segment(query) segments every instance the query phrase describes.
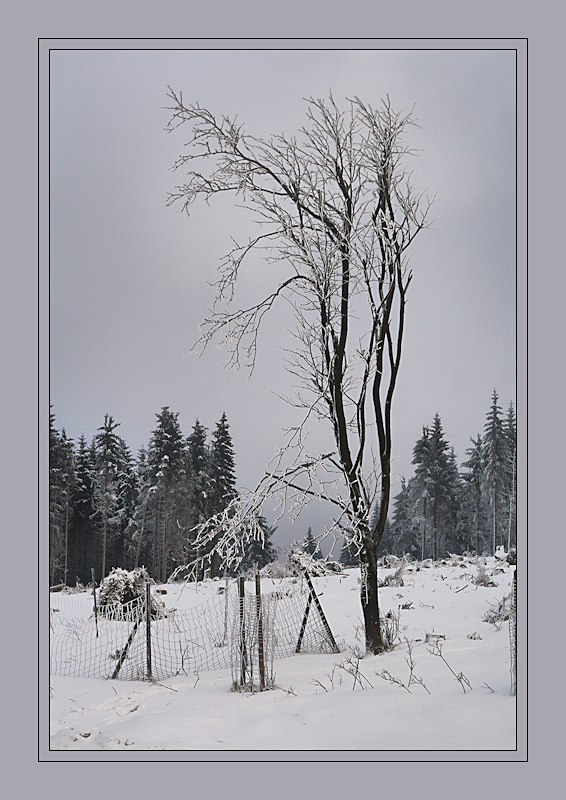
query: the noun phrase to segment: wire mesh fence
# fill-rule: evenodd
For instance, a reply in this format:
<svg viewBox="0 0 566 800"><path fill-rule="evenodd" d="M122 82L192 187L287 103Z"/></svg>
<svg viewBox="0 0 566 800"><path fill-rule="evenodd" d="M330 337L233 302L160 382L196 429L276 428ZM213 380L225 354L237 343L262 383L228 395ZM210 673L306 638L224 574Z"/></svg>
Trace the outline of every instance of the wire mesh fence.
<svg viewBox="0 0 566 800"><path fill-rule="evenodd" d="M516 695L517 688L516 684L517 680L517 667L516 663L517 659L517 572L515 568L513 583L512 597L509 618L510 652L511 691L511 695Z"/></svg>
<svg viewBox="0 0 566 800"><path fill-rule="evenodd" d="M231 667L234 688L268 688L273 681L273 661L299 652L314 653L339 652L311 582L307 581L282 581L279 589L258 595L257 585L231 583L224 592L191 609L183 610L156 606L149 593L128 603L94 607L93 598L52 595L50 651L51 674L68 676L133 680L148 679L159 680L181 674L190 675L205 671Z"/></svg>

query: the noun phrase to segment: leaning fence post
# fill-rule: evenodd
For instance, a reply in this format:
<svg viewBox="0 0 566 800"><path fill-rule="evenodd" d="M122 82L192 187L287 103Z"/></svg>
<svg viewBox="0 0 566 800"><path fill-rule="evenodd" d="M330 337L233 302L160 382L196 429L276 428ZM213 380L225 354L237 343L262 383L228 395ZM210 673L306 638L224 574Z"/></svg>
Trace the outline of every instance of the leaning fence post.
<svg viewBox="0 0 566 800"><path fill-rule="evenodd" d="M311 593L328 637L333 649L333 653L339 653L340 651L335 641L331 630L323 611L322 607L314 589L314 588L307 570L305 570L305 576Z"/></svg>
<svg viewBox="0 0 566 800"><path fill-rule="evenodd" d="M95 581L94 567L91 570L93 586L94 607L96 634L97 639L99 635L98 631L97 612L96 594Z"/></svg>
<svg viewBox="0 0 566 800"><path fill-rule="evenodd" d="M309 613L311 602L312 604L312 595L310 591L309 592L306 607L303 619L295 652L299 654L302 642L305 631Z"/></svg>
<svg viewBox="0 0 566 800"><path fill-rule="evenodd" d="M259 572L257 572L255 577L256 585L256 601L258 624L258 651L260 680L260 689L262 692L265 688L265 672L264 653L263 630L262 610L261 591L261 580Z"/></svg>
<svg viewBox="0 0 566 800"><path fill-rule="evenodd" d="M152 670L151 647L151 589L149 581L146 584L146 639L147 661L147 678L150 682L152 679Z"/></svg>

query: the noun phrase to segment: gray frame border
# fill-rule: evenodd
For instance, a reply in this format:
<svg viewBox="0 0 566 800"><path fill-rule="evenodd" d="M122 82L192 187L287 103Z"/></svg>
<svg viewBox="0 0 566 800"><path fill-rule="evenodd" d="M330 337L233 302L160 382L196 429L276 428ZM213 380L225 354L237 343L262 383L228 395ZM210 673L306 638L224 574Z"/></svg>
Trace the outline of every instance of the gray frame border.
<svg viewBox="0 0 566 800"><path fill-rule="evenodd" d="M486 38L482 39L257 39L141 39L56 38L38 40L39 79L39 154L40 158L39 293L40 492L39 583L40 598L39 631L39 761L200 761L242 762L249 761L363 762L367 761L450 762L527 761L526 621L527 617L526 449L527 255L526 156L527 140L527 39ZM44 534L48 496L45 477L48 454L48 428L49 388L48 365L49 320L48 253L49 242L48 221L48 58L50 49L424 49L513 49L517 51L517 371L517 412L519 437L518 502L519 536L519 597L518 601L519 631L517 716L518 738L516 751L391 751L304 752L284 751L218 753L206 751L195 753L186 752L148 753L138 751L125 758L122 753L58 752L48 750L47 732L49 691L48 683L48 634L47 615L41 602L48 588L45 571L47 538Z"/></svg>

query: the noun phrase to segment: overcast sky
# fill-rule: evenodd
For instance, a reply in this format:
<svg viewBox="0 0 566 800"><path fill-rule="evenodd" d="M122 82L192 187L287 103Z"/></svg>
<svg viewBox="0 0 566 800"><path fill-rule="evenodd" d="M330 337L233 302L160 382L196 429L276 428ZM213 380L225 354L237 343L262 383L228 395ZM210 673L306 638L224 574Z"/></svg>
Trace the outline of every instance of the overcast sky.
<svg viewBox="0 0 566 800"><path fill-rule="evenodd" d="M292 323L285 306L265 325L254 375L223 369L227 355L212 347L200 358L189 352L214 295L210 285L221 258L245 229L246 221L227 201L193 206L191 218L165 205L167 195L183 177L170 169L188 137L188 129L168 134L167 85L219 115L237 116L252 135L294 134L305 121L306 97L327 97L330 89L338 104L355 95L374 107L388 94L395 109L413 110L420 126L411 130L405 143L420 150L412 164L414 185L436 196L433 227L415 239L403 356L394 405L394 472L409 478L414 441L438 411L448 440L462 463L470 437L482 431L494 388L504 409L515 399L515 54L514 50L399 50L385 51L321 50L115 50L52 50L50 65L50 332L50 394L57 427L76 440L82 433L90 440L108 412L121 424L119 430L134 454L148 442L163 405L178 413L183 433L188 436L196 418L211 431L225 410L234 440L238 485L253 488L284 439L280 428L296 422L295 412L276 395L289 394L291 379L282 366L285 331ZM277 544L304 537L308 524L319 533L325 517L318 503L293 526L280 520ZM269 267L254 260L243 275L243 288L268 286Z"/></svg>

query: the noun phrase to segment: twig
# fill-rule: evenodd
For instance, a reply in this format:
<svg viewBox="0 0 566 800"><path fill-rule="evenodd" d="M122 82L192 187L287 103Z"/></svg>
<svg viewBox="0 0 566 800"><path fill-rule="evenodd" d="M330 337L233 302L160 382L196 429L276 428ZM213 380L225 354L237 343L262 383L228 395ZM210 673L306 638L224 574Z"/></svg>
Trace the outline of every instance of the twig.
<svg viewBox="0 0 566 800"><path fill-rule="evenodd" d="M458 681L462 688L464 693L466 693L465 685L471 690L472 688L470 683L466 677L461 672L457 674L451 667L446 660L442 653L442 646L439 640L432 645L432 647L427 648L432 655L439 656L449 669Z"/></svg>

